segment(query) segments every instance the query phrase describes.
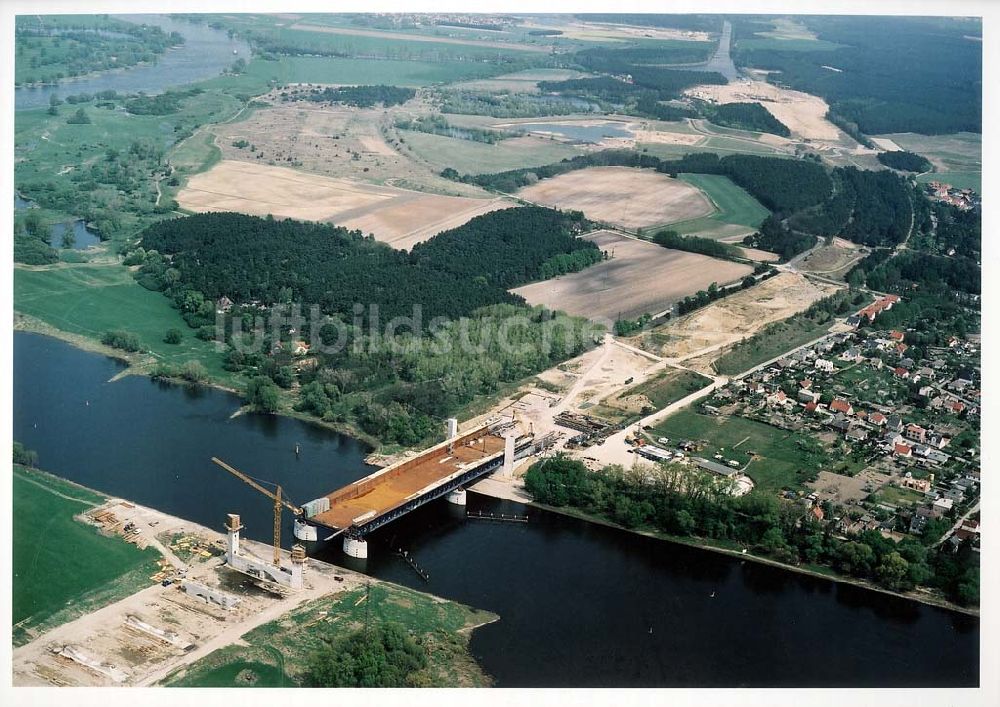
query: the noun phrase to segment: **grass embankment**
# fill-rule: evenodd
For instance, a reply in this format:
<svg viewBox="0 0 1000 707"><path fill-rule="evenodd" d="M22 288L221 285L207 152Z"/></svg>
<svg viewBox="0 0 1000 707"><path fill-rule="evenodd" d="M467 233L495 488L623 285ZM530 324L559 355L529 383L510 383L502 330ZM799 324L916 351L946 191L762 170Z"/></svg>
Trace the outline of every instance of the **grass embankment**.
<svg viewBox="0 0 1000 707"><path fill-rule="evenodd" d="M13 584L12 603L13 641L15 645L22 645L46 630L125 597L150 584L149 576L157 571L158 553L153 549L140 550L120 538L102 536L96 528L73 518L103 503L105 498L89 490L41 472L13 465Z"/></svg>
<svg viewBox="0 0 1000 707"><path fill-rule="evenodd" d="M234 687L241 686L274 687L300 685L309 656L326 642L344 637L363 626L367 615L372 622L392 622L404 626L427 651L429 665L416 676L420 684L428 686L470 687L487 686L492 682L467 651L471 628L496 620L496 615L395 585L378 583L370 586L370 606L366 605L365 588L313 601L243 635L240 639L248 645L230 646L213 652L181 672L168 676L162 684L174 687Z"/></svg>
<svg viewBox="0 0 1000 707"><path fill-rule="evenodd" d="M178 312L161 293L149 291L137 284L127 269L119 265L82 264L58 266L42 269L14 268L14 301L16 310L70 334L82 335L96 344L104 332L111 330L126 330L137 334L144 349L149 350L156 361L179 366L189 361L198 360L203 364L212 380L231 387L238 385L237 377L222 368L222 356L214 350L214 343L198 340ZM164 343L164 334L170 328L177 328L185 334L182 342L175 345ZM140 366L140 371L150 366Z"/></svg>
<svg viewBox="0 0 1000 707"><path fill-rule="evenodd" d="M673 442L683 439L704 440L706 444L697 455L710 459L718 452L727 460L736 460L745 465L753 454L745 473L752 478L759 489L774 493L784 488L803 489L805 482L811 480L820 469L850 474L856 471L856 464L828 451L820 441L808 435L785 430L757 421L739 417L702 415L689 409L684 409L670 416L650 432L653 437L666 436Z"/></svg>
<svg viewBox="0 0 1000 707"><path fill-rule="evenodd" d="M716 208L716 212L708 216L672 224L669 228L681 234L700 234L709 236L722 225L735 225L755 229L766 219L770 212L748 193L725 176L702 174L681 174L677 177L706 193Z"/></svg>
<svg viewBox="0 0 1000 707"><path fill-rule="evenodd" d="M789 319L770 325L756 335L739 344L715 361L714 366L719 373L725 375L736 375L805 344L824 335L833 323L829 320L819 323L807 317L796 316Z"/></svg>

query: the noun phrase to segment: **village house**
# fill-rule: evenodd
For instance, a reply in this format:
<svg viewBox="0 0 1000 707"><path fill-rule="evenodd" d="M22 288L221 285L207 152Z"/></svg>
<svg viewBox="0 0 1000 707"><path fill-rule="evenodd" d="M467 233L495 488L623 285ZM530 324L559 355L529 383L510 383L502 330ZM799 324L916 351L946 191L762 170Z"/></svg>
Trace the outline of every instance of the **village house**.
<svg viewBox="0 0 1000 707"><path fill-rule="evenodd" d="M798 400L805 403L814 402L818 402L821 396L819 392L815 391L805 390L800 390L798 393Z"/></svg>
<svg viewBox="0 0 1000 707"><path fill-rule="evenodd" d="M903 342L905 337L904 332L899 331L895 330L891 330L889 336L891 339L897 342Z"/></svg>
<svg viewBox="0 0 1000 707"><path fill-rule="evenodd" d="M909 371L902 367L896 367L892 370L895 376L903 379L909 379Z"/></svg>
<svg viewBox="0 0 1000 707"><path fill-rule="evenodd" d="M858 347L851 347L840 354L839 359L848 362L856 362L863 361L864 357L861 351Z"/></svg>
<svg viewBox="0 0 1000 707"><path fill-rule="evenodd" d="M901 487L910 489L925 493L930 490L931 482L929 479L919 479L913 478L911 473L907 472L906 476L900 480L900 485Z"/></svg>
<svg viewBox="0 0 1000 707"><path fill-rule="evenodd" d="M886 429L896 432L901 432L903 428L903 424L901 419L899 415L892 414L888 417L886 421Z"/></svg>
<svg viewBox="0 0 1000 707"><path fill-rule="evenodd" d="M869 422L877 426L884 426L887 420L886 416L880 412L873 412L869 417Z"/></svg>
<svg viewBox="0 0 1000 707"><path fill-rule="evenodd" d="M833 362L825 359L817 359L814 365L817 370L828 373L832 373L834 371L835 367Z"/></svg>
<svg viewBox="0 0 1000 707"><path fill-rule="evenodd" d="M909 445L902 443L896 442L894 445L893 452L894 456L908 458L912 457L912 449Z"/></svg>
<svg viewBox="0 0 1000 707"><path fill-rule="evenodd" d="M300 340L293 342L292 347L292 354L295 356L304 356L308 354L310 350L311 346L305 341Z"/></svg>
<svg viewBox="0 0 1000 707"><path fill-rule="evenodd" d="M831 402L830 407L831 412L838 413L842 413L850 416L853 412L853 407L850 402L840 398L836 398Z"/></svg>
<svg viewBox="0 0 1000 707"><path fill-rule="evenodd" d="M923 443L926 437L926 430L920 426L912 423L907 425L904 433L907 438Z"/></svg>
<svg viewBox="0 0 1000 707"><path fill-rule="evenodd" d="M224 295L216 301L216 309L217 313L228 313L232 308L234 304L231 299Z"/></svg>

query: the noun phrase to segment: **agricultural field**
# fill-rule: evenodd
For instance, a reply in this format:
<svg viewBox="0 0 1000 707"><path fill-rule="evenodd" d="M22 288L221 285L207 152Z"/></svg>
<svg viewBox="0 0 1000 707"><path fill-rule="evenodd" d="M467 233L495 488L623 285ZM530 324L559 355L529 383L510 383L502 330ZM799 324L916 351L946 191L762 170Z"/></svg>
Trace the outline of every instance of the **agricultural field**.
<svg viewBox="0 0 1000 707"><path fill-rule="evenodd" d="M472 91L524 93L539 93L538 82L543 81L561 81L586 77L590 74L570 69L543 69L531 69L499 75L492 78L469 81L452 84L451 88Z"/></svg>
<svg viewBox="0 0 1000 707"><path fill-rule="evenodd" d="M15 645L22 645L40 632L124 597L150 583L149 576L157 571L156 560L161 556L153 549L140 550L120 538L102 536L96 528L74 518L80 514L103 503L102 496L47 474L16 465L13 469L13 576L12 615Z"/></svg>
<svg viewBox="0 0 1000 707"><path fill-rule="evenodd" d="M717 211L708 216L697 219L670 224L670 228L683 235L694 235L719 238L743 235L755 231L769 215L769 211L743 189L734 184L728 177L718 175L696 174L678 174L679 179L695 187L708 196Z"/></svg>
<svg viewBox="0 0 1000 707"><path fill-rule="evenodd" d="M930 136L911 133L898 133L883 135L878 137L891 140L905 150L919 154L927 158L933 164L933 172L917 175L918 182L941 181L959 188L971 188L981 194L982 168L982 135L973 133L959 133Z"/></svg>
<svg viewBox="0 0 1000 707"><path fill-rule="evenodd" d="M311 174L291 169L225 160L205 173L194 175L177 197L181 207L193 212L232 211L261 216L270 214L276 217L328 222L374 234L376 239L405 250L441 231L459 226L476 216L510 204L501 199L476 199L436 195Z"/></svg>
<svg viewBox="0 0 1000 707"><path fill-rule="evenodd" d="M513 169L541 166L554 163L583 153L581 148L558 141L536 136L515 137L493 144L412 131L401 132L404 137L407 152L420 162L427 164L437 171L450 167L462 174L476 174L485 169L498 172Z"/></svg>
<svg viewBox="0 0 1000 707"><path fill-rule="evenodd" d="M647 228L712 214L713 208L707 197L691 185L654 171L622 167L593 167L566 173L519 190L517 196L531 202L556 208L582 211L588 218L626 228Z"/></svg>
<svg viewBox="0 0 1000 707"><path fill-rule="evenodd" d="M784 430L759 422L739 417L702 415L688 407L670 416L649 433L654 437L664 436L674 440L686 439L705 442L697 455L709 459L719 452L727 459L735 459L743 463L750 461L745 473L753 479L757 488L772 494L784 488L800 489L820 471L831 467L836 462L820 441L808 435Z"/></svg>
<svg viewBox="0 0 1000 707"><path fill-rule="evenodd" d="M116 264L83 264L33 268L17 267L14 271L14 301L16 310L64 332L98 342L103 333L110 330L125 330L135 333L156 360L170 364L181 365L190 361L200 361L213 379L232 385L235 375L222 369L222 356L216 352L214 343L197 339L179 313L161 293L150 291L138 285L126 268ZM178 328L184 335L182 342L174 346L163 341L167 329Z"/></svg>
<svg viewBox="0 0 1000 707"><path fill-rule="evenodd" d="M613 321L622 318L634 318L646 313L655 314L669 309L677 301L707 287L713 282L722 285L739 279L753 271L749 266L692 253L666 249L651 243L608 231L600 231L584 236L609 254L609 258L579 272L517 288L513 292L522 296L530 303L597 320Z"/></svg>
<svg viewBox="0 0 1000 707"><path fill-rule="evenodd" d="M769 323L782 320L806 309L815 301L830 294L836 287L816 284L796 273L781 273L746 290L728 296L631 339L630 343L658 355L666 357L688 358L703 353L715 354L727 347L751 336Z"/></svg>
<svg viewBox="0 0 1000 707"><path fill-rule="evenodd" d="M491 681L466 651L471 628L497 619L494 614L477 610L396 585L380 583L371 586L368 600L362 588L312 601L243 635L240 644L217 650L183 670L168 676L162 684L172 687L235 687L246 686L267 687L296 686L302 684L309 656L330 640L335 640L363 627L367 615L373 623L399 623L413 633L428 651L429 665L417 675L423 685L433 686L476 687L489 685Z"/></svg>

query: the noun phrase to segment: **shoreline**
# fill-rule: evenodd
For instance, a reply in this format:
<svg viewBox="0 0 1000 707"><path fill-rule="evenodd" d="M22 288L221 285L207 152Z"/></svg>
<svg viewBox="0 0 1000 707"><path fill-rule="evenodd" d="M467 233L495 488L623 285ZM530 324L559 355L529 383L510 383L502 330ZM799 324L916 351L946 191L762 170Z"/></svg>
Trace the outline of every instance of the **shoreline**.
<svg viewBox="0 0 1000 707"><path fill-rule="evenodd" d="M750 553L744 553L710 544L701 539L680 537L654 531L626 528L606 519L570 507L555 507L533 501L523 504L561 515L658 540L722 554L731 557L755 562L788 571L876 592L981 619L980 610L961 606L937 597L914 591L910 592L898 592L884 588L862 579L848 577L835 573L828 574L804 567L791 565Z"/></svg>
<svg viewBox="0 0 1000 707"><path fill-rule="evenodd" d="M939 608L980 618L980 610L961 606L925 593L909 592L898 592L881 587L865 580L848 577L835 573L828 574L803 567L786 564L747 552L746 554L707 543L703 540L673 536L654 531L629 529L602 518L571 508L559 508L532 501L528 502L518 501L527 505L581 520L656 539L723 554L735 558L746 559L788 571L846 584ZM63 331L15 310L14 315L14 331L25 331L55 338L87 352L101 354L125 363L128 367L115 376L138 375L150 377L149 372L141 369L137 357L99 343L85 336ZM379 452L368 436L306 415L291 409L272 413L319 426L339 434L350 437L371 447L366 459ZM167 379L176 384L200 385L239 396L239 392L213 381L195 384ZM243 406L237 412L245 411Z"/></svg>
<svg viewBox="0 0 1000 707"><path fill-rule="evenodd" d="M468 613L467 623L454 631L464 644L464 655L477 672L483 687L493 686L495 680L468 649L471 638L476 629L499 621L501 617L493 611L473 606L457 600L383 579L309 556L309 584L290 596L275 600L265 610L277 620L311 601L335 595L354 585L361 587L365 583L385 586L402 593L412 592L428 598L433 602L445 602L462 608ZM224 534L193 521L82 484L46 470L17 464L29 476L36 476L94 494L103 500L96 508L124 503L131 512L146 521L155 518L157 530L163 532L163 528L201 535L219 545L224 544ZM57 636L69 635L95 614L114 614L127 605L130 612L135 610L134 604L144 595L165 591L155 583L121 599L96 608L68 621L51 626L25 643L13 647L22 657ZM176 661L174 657L163 658L160 665L150 667L133 686L164 686L163 682L172 672L189 669L197 660ZM199 641L200 660L217 650L239 643L222 642L228 630L238 628L240 633L254 629L253 619L244 619L234 627L226 625L214 635ZM242 542L253 555L266 557L271 547L269 543L243 538ZM347 583L329 581L335 576L346 578ZM189 569L204 569L196 564L186 563ZM288 558L289 550L282 548L283 557ZM156 548L165 557L162 548Z"/></svg>
<svg viewBox="0 0 1000 707"><path fill-rule="evenodd" d="M116 380L129 376L142 376L154 380L149 367L157 361L148 353L130 353L107 346L87 336L64 331L30 315L19 312L15 308L13 330L42 335L59 340L85 352L106 356L124 363L126 367L115 375L112 380ZM295 410L289 407L269 414L298 420L307 424L314 425L360 442L369 447L369 456L377 451L379 444L374 438L350 426L331 423ZM178 385L212 388L241 398L240 391L210 378L204 381L193 383L182 379L162 376L159 380ZM247 411L245 403L241 403L239 408L235 414L242 414Z"/></svg>

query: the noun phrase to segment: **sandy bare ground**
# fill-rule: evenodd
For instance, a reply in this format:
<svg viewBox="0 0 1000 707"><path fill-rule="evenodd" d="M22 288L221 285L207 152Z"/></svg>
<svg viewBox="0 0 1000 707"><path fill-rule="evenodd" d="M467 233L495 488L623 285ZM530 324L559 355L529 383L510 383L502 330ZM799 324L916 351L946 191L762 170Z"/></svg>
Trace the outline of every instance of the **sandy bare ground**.
<svg viewBox="0 0 1000 707"><path fill-rule="evenodd" d="M887 138L878 138L872 137L870 140L883 150L888 151L902 151L902 148L891 139Z"/></svg>
<svg viewBox="0 0 1000 707"><path fill-rule="evenodd" d="M484 47L507 50L514 50L538 53L551 53L551 46L520 44L498 41L463 39L422 35L397 32L357 29L316 25L305 23L296 23L289 29L332 34L390 39L396 40Z"/></svg>
<svg viewBox="0 0 1000 707"><path fill-rule="evenodd" d="M724 348L754 334L769 323L786 318L809 307L812 303L836 290L836 286L813 283L798 273L781 273L749 289L721 299L692 313L658 327L651 332L632 338L630 342L664 357L682 359L702 354L720 355Z"/></svg>
<svg viewBox="0 0 1000 707"><path fill-rule="evenodd" d="M745 257L758 262L777 262L780 258L779 254L743 246L739 246Z"/></svg>
<svg viewBox="0 0 1000 707"><path fill-rule="evenodd" d="M695 187L652 170L623 167L593 167L566 173L520 190L517 195L532 202L562 209L581 210L588 218L628 228L640 228L696 218L714 213L714 207L705 195Z"/></svg>
<svg viewBox="0 0 1000 707"><path fill-rule="evenodd" d="M798 269L816 274L823 274L836 277L863 257L863 253L856 245L836 238L831 245L822 246L811 253L798 265Z"/></svg>
<svg viewBox="0 0 1000 707"><path fill-rule="evenodd" d="M608 231L599 231L584 237L614 256L582 271L554 279L531 284L512 290L533 305L540 304L575 315L613 322L620 317L633 318L645 313L655 314L667 310L677 301L707 287L713 282L723 284L739 279L752 271L750 267L697 254L666 249L651 243Z"/></svg>
<svg viewBox="0 0 1000 707"><path fill-rule="evenodd" d="M838 141L843 140L843 134L831 123L824 118L830 106L822 99L809 94L782 88L762 81L741 80L727 85L701 85L686 90L684 94L722 104L738 102L753 102L761 104L796 135L804 139Z"/></svg>
<svg viewBox="0 0 1000 707"><path fill-rule="evenodd" d="M305 173L293 169L226 160L219 163L207 172L194 176L178 195L178 202L182 208L197 212L232 211L261 216L271 214L277 217L329 222L375 235L376 239L398 248L407 249L443 230L459 226L475 216L510 205L502 200L443 196Z"/></svg>
<svg viewBox="0 0 1000 707"><path fill-rule="evenodd" d="M176 582L166 587L156 584L48 632L13 651L13 685L51 686L56 685L81 686L151 685L166 676L169 672L239 640L240 636L253 628L274 619L305 602L335 592L353 589L364 584L363 576L307 559L303 588L279 599L246 582L244 576L220 565L220 557L205 559L197 556L186 567L186 578L238 596L241 603L231 612L183 593ZM118 500L111 502L119 516L135 522L147 535L180 533L199 536L217 547L225 543L222 533L141 506L123 507ZM122 672L125 678L120 682L54 654L53 650L70 645L89 659ZM130 615L160 630L177 634L173 644L125 624ZM244 540L245 550L260 557L270 557L270 547ZM342 583L335 580L334 574L343 577Z"/></svg>
<svg viewBox="0 0 1000 707"><path fill-rule="evenodd" d="M699 134L694 134L671 132L655 130L647 130L639 129L633 131L635 136L635 143L662 144L693 145L697 145L706 140L706 136Z"/></svg>

